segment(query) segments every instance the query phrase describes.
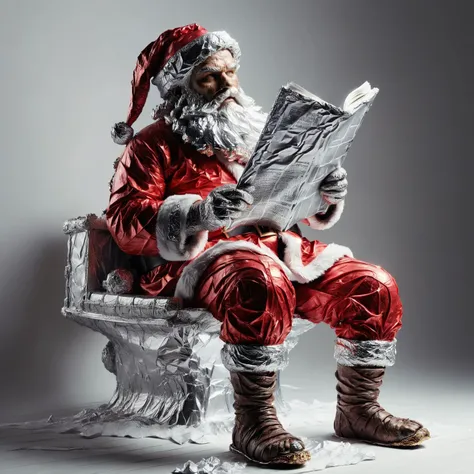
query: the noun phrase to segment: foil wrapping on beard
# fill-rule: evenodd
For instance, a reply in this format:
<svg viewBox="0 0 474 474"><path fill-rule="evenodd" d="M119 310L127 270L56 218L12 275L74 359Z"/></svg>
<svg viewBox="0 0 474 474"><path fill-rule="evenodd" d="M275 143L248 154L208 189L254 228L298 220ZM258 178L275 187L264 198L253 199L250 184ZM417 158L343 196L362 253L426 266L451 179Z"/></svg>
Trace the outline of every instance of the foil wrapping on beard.
<svg viewBox="0 0 474 474"><path fill-rule="evenodd" d="M267 116L255 103L253 99L246 95L241 88L228 88L208 103L200 94L188 89L182 92L180 96L166 101L154 114L155 119L163 117L175 133L180 134L184 142L189 143L202 153L209 154L219 151L230 161L237 160L242 164L247 161L254 149L265 123ZM235 101L225 101L232 97Z"/></svg>

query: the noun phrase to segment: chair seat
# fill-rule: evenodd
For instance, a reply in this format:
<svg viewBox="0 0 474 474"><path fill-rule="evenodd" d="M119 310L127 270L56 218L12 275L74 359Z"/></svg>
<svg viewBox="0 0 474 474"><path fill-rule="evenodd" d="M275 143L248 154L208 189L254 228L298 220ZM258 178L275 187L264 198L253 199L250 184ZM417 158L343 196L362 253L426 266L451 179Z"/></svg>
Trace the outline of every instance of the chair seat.
<svg viewBox="0 0 474 474"><path fill-rule="evenodd" d="M69 220L63 228L68 237L67 265L65 270L66 292L62 314L75 322L102 334L109 340L103 352L104 367L116 376L117 382L116 390L111 400L97 410L97 421L104 424L108 420L133 419L137 417L148 424L197 426L205 417L223 411L232 412L232 392L227 371L219 358L223 342L219 337L221 323L205 308L182 308L176 298L152 297L131 294L115 295L102 291L104 281L109 273L118 269L133 270L131 256L125 254L119 249L108 230L105 219L91 214L85 217ZM292 330L285 343L290 351L297 343L299 336L312 327L310 321L294 318ZM283 404L279 387L275 394L277 404Z"/></svg>
<svg viewBox="0 0 474 474"><path fill-rule="evenodd" d="M137 296L138 295L115 295L102 292L92 292L89 296L83 303L84 311L109 316L114 316L126 318L163 319L171 319L180 308L177 300L173 298Z"/></svg>

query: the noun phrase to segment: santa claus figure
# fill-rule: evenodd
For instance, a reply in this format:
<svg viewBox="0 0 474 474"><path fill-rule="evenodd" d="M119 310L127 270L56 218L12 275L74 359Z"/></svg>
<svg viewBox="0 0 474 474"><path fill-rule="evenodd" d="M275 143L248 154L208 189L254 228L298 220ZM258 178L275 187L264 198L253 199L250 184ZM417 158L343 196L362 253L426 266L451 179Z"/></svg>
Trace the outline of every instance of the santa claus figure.
<svg viewBox="0 0 474 474"><path fill-rule="evenodd" d="M285 367L288 360L286 339L295 317L329 324L336 332L335 356L337 361L337 408L334 428L337 436L392 447L413 447L429 438L429 431L417 422L392 416L379 405L377 399L386 367L394 364L397 331L401 328L402 308L395 279L379 266L356 259L347 247L305 239L297 226L286 232L255 226L238 227L228 234L224 229L252 205L251 189L238 191L236 184L264 126L266 116L240 86L237 73L240 55L239 44L224 31L210 32L197 24L167 30L139 54L132 82L132 93L127 120L114 126L112 136L117 143L127 145L117 165L106 215L110 230L120 248L128 254L141 256L146 265L139 284L144 295L178 296L185 305L206 308L221 322L222 360L229 373L235 396L235 425L230 449L257 463L277 465L302 465L310 458L302 441L285 430L279 422L273 402L277 371ZM347 191L346 171L341 168L327 176L318 190L330 205L325 215L310 216L302 223L320 231L333 226L341 216ZM134 135L131 126L140 114L152 82L158 88L164 103L154 112L154 122Z"/></svg>

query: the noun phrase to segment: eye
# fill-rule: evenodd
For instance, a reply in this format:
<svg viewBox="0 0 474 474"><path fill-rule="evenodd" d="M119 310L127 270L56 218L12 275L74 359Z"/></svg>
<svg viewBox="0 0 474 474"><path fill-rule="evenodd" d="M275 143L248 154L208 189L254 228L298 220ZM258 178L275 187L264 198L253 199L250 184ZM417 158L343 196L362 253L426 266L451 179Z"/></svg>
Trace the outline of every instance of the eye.
<svg viewBox="0 0 474 474"><path fill-rule="evenodd" d="M211 80L212 75L210 74L207 75L202 77L198 80L199 85L200 84L205 84L210 82Z"/></svg>

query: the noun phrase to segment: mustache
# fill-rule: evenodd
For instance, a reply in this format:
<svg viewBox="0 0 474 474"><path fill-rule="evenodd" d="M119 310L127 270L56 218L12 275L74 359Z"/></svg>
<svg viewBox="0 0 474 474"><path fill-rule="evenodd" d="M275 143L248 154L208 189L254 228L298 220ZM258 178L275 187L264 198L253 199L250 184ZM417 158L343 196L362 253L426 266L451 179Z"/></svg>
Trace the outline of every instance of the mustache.
<svg viewBox="0 0 474 474"><path fill-rule="evenodd" d="M207 103L203 105L202 110L204 112L212 112L218 109L222 105L225 100L229 98L233 98L240 105L242 105L239 100L240 96L239 90L234 87L230 87L232 88L227 88L218 92L217 93L212 100Z"/></svg>

